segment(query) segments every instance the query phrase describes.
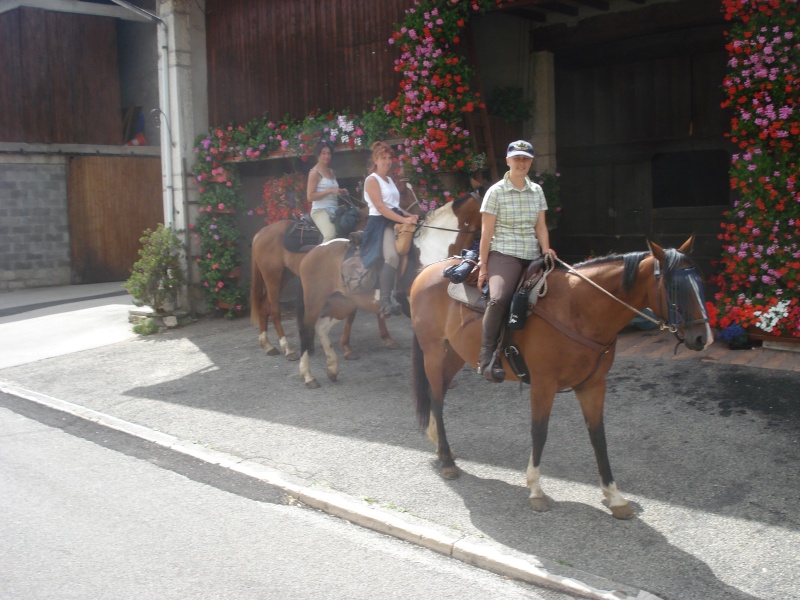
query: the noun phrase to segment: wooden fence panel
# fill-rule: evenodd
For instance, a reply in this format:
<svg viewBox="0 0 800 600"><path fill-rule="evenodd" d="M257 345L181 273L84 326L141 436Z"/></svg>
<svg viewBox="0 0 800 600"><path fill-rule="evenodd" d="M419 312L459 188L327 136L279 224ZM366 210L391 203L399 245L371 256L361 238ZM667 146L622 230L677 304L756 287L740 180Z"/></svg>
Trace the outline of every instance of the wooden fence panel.
<svg viewBox="0 0 800 600"><path fill-rule="evenodd" d="M138 259L139 241L145 229L156 227L163 219L160 159L147 157L89 157L72 157L68 171L68 197L73 276L73 283L95 283L127 280L130 275L133 264Z"/></svg>
<svg viewBox="0 0 800 600"><path fill-rule="evenodd" d="M3 67L3 83L0 87L0 141L10 141L19 142L24 140L23 111L23 89L13 83L21 81L22 69L20 48L21 44L20 19L20 11L11 11L0 15L0 63Z"/></svg>
<svg viewBox="0 0 800 600"><path fill-rule="evenodd" d="M3 66L3 81L0 91L0 141L36 143L72 143L117 145L123 142L115 19L48 11L24 7L0 15L0 62Z"/></svg>
<svg viewBox="0 0 800 600"><path fill-rule="evenodd" d="M341 0L321 2L317 0L266 0L258 3L247 0L207 0L207 54L209 73L209 119L212 124L243 123L267 113L277 120L287 114L295 118L303 118L312 108L363 111L377 95L391 100L398 92L399 75L394 70L394 61L400 53L387 43L393 24L402 21L409 0Z"/></svg>

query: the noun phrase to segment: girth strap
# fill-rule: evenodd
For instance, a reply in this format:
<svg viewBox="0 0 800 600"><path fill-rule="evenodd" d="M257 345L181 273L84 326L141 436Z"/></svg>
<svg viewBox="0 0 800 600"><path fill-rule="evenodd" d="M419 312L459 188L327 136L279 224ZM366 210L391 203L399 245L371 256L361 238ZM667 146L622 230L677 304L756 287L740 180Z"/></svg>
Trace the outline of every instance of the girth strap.
<svg viewBox="0 0 800 600"><path fill-rule="evenodd" d="M557 320L554 316L543 309L538 303L531 307L533 313L541 317L560 332L575 341L581 344L604 354L609 352L615 346L616 339L609 344L605 345L598 343L567 327Z"/></svg>

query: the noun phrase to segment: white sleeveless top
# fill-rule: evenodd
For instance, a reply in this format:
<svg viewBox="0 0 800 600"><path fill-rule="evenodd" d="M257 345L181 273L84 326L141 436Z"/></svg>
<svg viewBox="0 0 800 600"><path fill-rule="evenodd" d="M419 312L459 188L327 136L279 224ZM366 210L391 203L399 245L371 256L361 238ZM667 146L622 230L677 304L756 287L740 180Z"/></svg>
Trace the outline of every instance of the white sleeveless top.
<svg viewBox="0 0 800 600"><path fill-rule="evenodd" d="M374 178L377 180L380 186L381 196L384 203L388 208L399 208L400 193L391 177L387 177L388 181L385 181L375 173L372 173L365 179ZM369 207L369 216L377 216L381 214L374 206L366 190L366 179L363 196L365 201Z"/></svg>
<svg viewBox="0 0 800 600"><path fill-rule="evenodd" d="M319 200L312 201L312 210L333 208L337 208L338 204L338 196L335 192L326 196ZM335 176L332 178L327 178L322 175L322 173L315 168L311 169L319 174L321 178L317 185L315 192L322 192L328 190L338 189L339 185Z"/></svg>

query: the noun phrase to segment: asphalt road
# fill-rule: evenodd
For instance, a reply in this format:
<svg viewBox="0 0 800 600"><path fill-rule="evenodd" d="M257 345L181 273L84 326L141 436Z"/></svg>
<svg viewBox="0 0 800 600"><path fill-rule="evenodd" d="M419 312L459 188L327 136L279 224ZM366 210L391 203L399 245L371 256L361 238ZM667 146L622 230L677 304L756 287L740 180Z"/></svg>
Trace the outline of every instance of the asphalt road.
<svg viewBox="0 0 800 600"><path fill-rule="evenodd" d="M560 600L568 597L483 571L406 542L359 527L296 503L289 505L284 494L248 478L127 435L73 419L65 432L0 408L0 479L2 483L0 532L0 588L5 599L86 599L151 598L184 600L194 598L256 599L393 598L426 600L432 596L443 599L517 599ZM33 411L38 421L59 419L45 408Z"/></svg>
<svg viewBox="0 0 800 600"><path fill-rule="evenodd" d="M573 394L558 396L543 461L543 486L555 508L541 515L528 508L524 474L530 447L527 390L510 383L495 387L465 369L457 378L446 407L448 435L464 475L454 482L440 479L432 447L417 429L410 398L409 367L410 332L407 319L390 319L390 329L403 348L393 351L381 348L372 316L357 318L352 344L363 354L360 361L343 363L338 383L326 381L322 351L311 359L322 389L304 389L295 363L264 355L258 345L255 329L245 320L208 319L162 335L129 340L0 370L3 388L17 394L72 403L165 434L203 449L278 472L288 483L347 498L395 519L458 538L471 545L540 565L549 575L586 583L593 590L620 590L619 597L648 593L664 599L732 600L800 598L800 469L798 373L684 361L656 361L643 357L618 357L610 375L606 409L606 430L612 467L621 491L634 503L636 519L616 522L602 504L594 458ZM287 323L295 345L294 327Z"/></svg>

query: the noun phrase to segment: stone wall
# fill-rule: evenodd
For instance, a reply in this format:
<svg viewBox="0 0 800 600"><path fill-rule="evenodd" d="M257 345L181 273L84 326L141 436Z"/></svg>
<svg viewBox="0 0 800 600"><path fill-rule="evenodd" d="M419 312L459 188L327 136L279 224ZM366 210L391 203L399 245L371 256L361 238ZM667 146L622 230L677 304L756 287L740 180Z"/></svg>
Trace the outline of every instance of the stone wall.
<svg viewBox="0 0 800 600"><path fill-rule="evenodd" d="M70 247L65 160L60 157L44 157L40 160L22 156L0 159L0 293L16 289L70 284Z"/></svg>

